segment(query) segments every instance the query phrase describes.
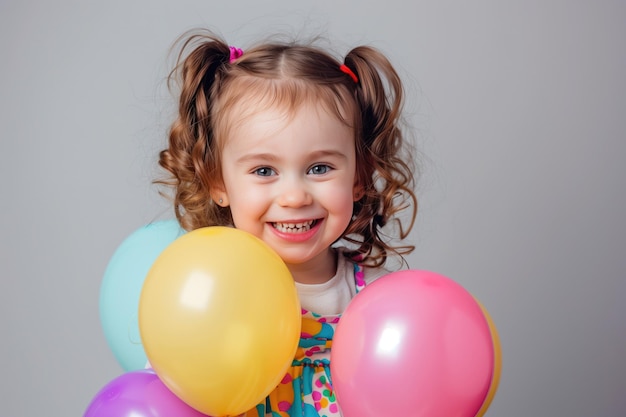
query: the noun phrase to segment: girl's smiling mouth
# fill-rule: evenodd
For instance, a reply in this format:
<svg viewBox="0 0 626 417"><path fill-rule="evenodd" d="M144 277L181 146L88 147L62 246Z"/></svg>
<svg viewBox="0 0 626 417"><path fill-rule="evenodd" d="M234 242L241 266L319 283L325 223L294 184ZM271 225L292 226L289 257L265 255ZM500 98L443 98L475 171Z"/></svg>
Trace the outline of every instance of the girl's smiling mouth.
<svg viewBox="0 0 626 417"><path fill-rule="evenodd" d="M312 220L296 222L272 222L271 224L273 228L282 233L288 233L292 234L303 233L308 231L312 228L318 223L319 219Z"/></svg>

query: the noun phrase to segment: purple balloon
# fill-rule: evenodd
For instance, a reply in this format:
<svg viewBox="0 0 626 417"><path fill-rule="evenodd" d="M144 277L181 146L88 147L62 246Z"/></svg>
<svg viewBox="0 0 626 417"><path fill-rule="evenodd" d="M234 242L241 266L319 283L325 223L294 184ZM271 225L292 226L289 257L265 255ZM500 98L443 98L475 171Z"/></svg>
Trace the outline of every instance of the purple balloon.
<svg viewBox="0 0 626 417"><path fill-rule="evenodd" d="M205 417L207 416L189 406L172 393L160 380L154 370L140 370L126 373L114 379L101 389L91 402L83 417Z"/></svg>

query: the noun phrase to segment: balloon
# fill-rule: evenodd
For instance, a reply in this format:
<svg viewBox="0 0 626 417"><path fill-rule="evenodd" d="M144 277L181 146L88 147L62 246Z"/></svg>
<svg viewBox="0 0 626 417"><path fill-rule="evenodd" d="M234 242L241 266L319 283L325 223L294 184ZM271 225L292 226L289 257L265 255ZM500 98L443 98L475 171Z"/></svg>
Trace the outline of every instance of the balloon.
<svg viewBox="0 0 626 417"><path fill-rule="evenodd" d="M96 394L86 411L83 417L207 417L186 404L178 398L162 383L154 372L149 370L140 370L126 373L111 381Z"/></svg>
<svg viewBox="0 0 626 417"><path fill-rule="evenodd" d="M157 256L171 243L178 237L185 233L176 220L167 220L149 224L137 230L127 237L117 249L110 260L105 271L100 291L100 318L106 339L118 362L125 371L143 369L148 361L140 339L138 320L138 310L140 293L145 277Z"/></svg>
<svg viewBox="0 0 626 417"><path fill-rule="evenodd" d="M331 353L331 372L336 396L344 417L404 416L427 417L474 417L484 401L492 379L494 363L494 350L489 327L479 305L465 289L447 277L428 271L409 270L391 273L370 284L351 301L337 326Z"/></svg>
<svg viewBox="0 0 626 417"><path fill-rule="evenodd" d="M192 231L176 240L161 253L148 274L141 294L139 308L139 323L142 340L151 364L163 382L185 402L203 413L219 416L240 414L256 406L278 385L293 360L300 336L301 310L294 283L289 271L279 256L260 240L252 235L237 229L224 227L207 227Z"/></svg>
<svg viewBox="0 0 626 417"><path fill-rule="evenodd" d="M499 335L496 326L486 308L477 300L476 300L481 308L489 326L494 346L494 367L493 374L489 390L485 399L476 417L481 417L485 414L492 402L497 390L500 381L502 361L502 356Z"/></svg>

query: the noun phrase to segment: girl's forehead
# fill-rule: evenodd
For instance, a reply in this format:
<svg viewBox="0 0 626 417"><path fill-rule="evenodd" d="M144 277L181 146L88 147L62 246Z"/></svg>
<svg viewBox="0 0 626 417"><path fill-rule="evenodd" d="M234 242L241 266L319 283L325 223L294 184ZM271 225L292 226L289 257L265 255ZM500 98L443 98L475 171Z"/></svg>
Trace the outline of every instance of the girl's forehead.
<svg viewBox="0 0 626 417"><path fill-rule="evenodd" d="M281 92L271 88L264 92L253 88L239 92L221 105L219 110L215 115L215 129L221 144L239 128L262 120L266 128L271 126L277 129L287 126L300 111L305 111L328 115L345 125L352 127L353 121L353 110L346 107L352 106L335 93L325 91L321 88L315 89L300 90L300 94L296 94L292 91Z"/></svg>
<svg viewBox="0 0 626 417"><path fill-rule="evenodd" d="M352 130L346 123L327 111L323 107L312 104L299 106L293 113L280 108L265 109L258 111L240 123L236 123L230 127L228 136L223 138L221 150L229 160L252 160L259 159L259 155L274 155L274 160L307 160L312 155L326 154L343 155L350 154L354 148L354 135Z"/></svg>

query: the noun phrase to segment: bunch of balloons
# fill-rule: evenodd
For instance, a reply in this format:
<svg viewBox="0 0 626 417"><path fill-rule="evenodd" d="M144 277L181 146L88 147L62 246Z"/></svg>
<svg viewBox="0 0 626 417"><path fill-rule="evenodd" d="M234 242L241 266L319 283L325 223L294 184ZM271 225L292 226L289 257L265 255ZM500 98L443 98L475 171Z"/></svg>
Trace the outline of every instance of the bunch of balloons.
<svg viewBox="0 0 626 417"><path fill-rule="evenodd" d="M227 227L206 227L185 234L174 224L167 222L146 227L134 233L117 249L105 273L100 298L101 318L107 339L122 367L128 371L105 386L92 401L84 417L185 417L238 415L256 406L279 384L294 356L300 335L301 309L293 280L284 262L264 242L245 232ZM144 370L147 358L152 369Z"/></svg>
<svg viewBox="0 0 626 417"><path fill-rule="evenodd" d="M100 315L107 342L125 372L104 386L89 405L83 417L168 417L237 416L253 408L277 386L292 362L300 338L301 310L293 280L286 266L276 253L254 236L234 228L206 227L187 233L173 220L149 224L130 235L115 252L104 274L100 297ZM331 369L335 394L344 417L404 416L427 417L483 417L498 388L501 366L501 349L496 328L486 309L464 288L447 277L429 271L407 270L385 275L369 285L352 300L336 328L331 353Z"/></svg>

